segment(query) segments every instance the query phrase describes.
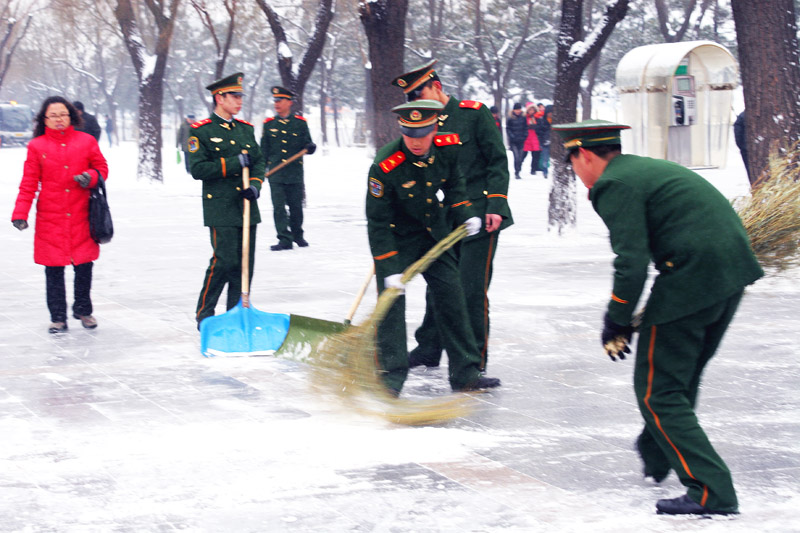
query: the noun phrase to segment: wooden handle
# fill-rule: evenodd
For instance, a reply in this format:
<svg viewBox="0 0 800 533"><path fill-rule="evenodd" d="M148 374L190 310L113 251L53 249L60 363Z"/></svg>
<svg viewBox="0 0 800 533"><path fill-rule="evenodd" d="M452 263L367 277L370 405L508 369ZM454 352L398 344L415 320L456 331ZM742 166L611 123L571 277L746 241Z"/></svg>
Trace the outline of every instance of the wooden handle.
<svg viewBox="0 0 800 533"><path fill-rule="evenodd" d="M307 149L304 148L298 152L268 171L265 175L265 178L267 178L290 163L301 157L307 153Z"/></svg>
<svg viewBox="0 0 800 533"><path fill-rule="evenodd" d="M242 247L242 265L241 296L243 307L250 308L249 295L249 254L250 238L249 234L250 226L250 214L251 208L249 200L245 198L243 201L243 224ZM249 167L242 168L242 191L246 190L250 185ZM242 153L247 155L247 150L243 150Z"/></svg>
<svg viewBox="0 0 800 533"><path fill-rule="evenodd" d="M375 272L375 267L373 262L370 269L368 274L361 286L351 307L346 316L345 320L345 324L349 324L354 316L362 300L365 293L368 288L373 276Z"/></svg>

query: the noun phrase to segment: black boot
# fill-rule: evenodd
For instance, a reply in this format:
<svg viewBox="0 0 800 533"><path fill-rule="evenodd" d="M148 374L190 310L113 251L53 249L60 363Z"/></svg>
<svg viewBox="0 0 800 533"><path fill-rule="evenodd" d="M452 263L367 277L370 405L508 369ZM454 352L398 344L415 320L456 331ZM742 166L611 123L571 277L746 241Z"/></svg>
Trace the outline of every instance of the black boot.
<svg viewBox="0 0 800 533"><path fill-rule="evenodd" d="M294 246L290 243L286 243L280 242L276 244L269 247L273 251L291 250Z"/></svg>
<svg viewBox="0 0 800 533"><path fill-rule="evenodd" d="M464 386L460 388L453 388L453 390L459 392L463 392L476 391L485 389L498 387L502 385L498 378L493 378L484 376L479 378L471 383Z"/></svg>
<svg viewBox="0 0 800 533"><path fill-rule="evenodd" d="M409 368L413 368L419 366L425 366L430 368L437 367L440 365L441 354L437 355L430 353L423 353L423 350L418 346L409 353Z"/></svg>
<svg viewBox="0 0 800 533"><path fill-rule="evenodd" d="M661 499L657 500L656 507L658 514L683 515L689 514L698 515L709 515L713 514L722 515L738 514L738 510L728 511L718 511L710 509L697 503L686 494L680 497L669 499Z"/></svg>

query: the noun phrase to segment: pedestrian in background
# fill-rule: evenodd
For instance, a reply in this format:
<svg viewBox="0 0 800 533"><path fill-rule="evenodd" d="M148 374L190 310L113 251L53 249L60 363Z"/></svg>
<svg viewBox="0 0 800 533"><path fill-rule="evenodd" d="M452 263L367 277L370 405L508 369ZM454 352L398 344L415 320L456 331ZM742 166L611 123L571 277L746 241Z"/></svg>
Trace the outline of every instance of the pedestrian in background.
<svg viewBox="0 0 800 533"><path fill-rule="evenodd" d="M270 247L271 251L292 250L294 242L300 247L310 246L304 237L303 222L304 180L303 157L300 157L268 177L273 207L273 216L278 242ZM271 89L276 116L266 118L263 125L261 141L261 149L267 164L267 169L273 168L304 149L309 155L314 153L316 146L312 141L306 119L302 116L291 112L294 93L283 87L275 86Z"/></svg>
<svg viewBox="0 0 800 533"><path fill-rule="evenodd" d="M105 130L107 134L109 145L109 147L113 146L114 122L112 118L108 115L105 115Z"/></svg>
<svg viewBox="0 0 800 533"><path fill-rule="evenodd" d="M532 103L528 103L525 109L525 115L527 127L527 136L523 146L524 151L522 156L523 162L527 154L531 153L531 175L534 176L539 168L540 150L540 146L538 136L536 132L536 128L537 120L535 116L537 107Z"/></svg>
<svg viewBox="0 0 800 533"><path fill-rule="evenodd" d="M93 136L98 142L103 131L102 130L95 116L87 112L85 112L83 103L80 101L74 101L73 104L79 115L81 120L75 128L78 131L87 133Z"/></svg>
<svg viewBox="0 0 800 533"><path fill-rule="evenodd" d="M91 237L89 225L89 190L97 186L99 180L108 178L108 167L96 141L91 135L75 130L81 119L77 109L63 97L52 96L45 99L35 119L33 138L28 144L22 179L12 216L12 224L21 231L28 227L28 216L32 203L38 192L34 238L34 263L45 266L46 298L51 320L48 332L55 334L67 331L67 303L64 271L66 265L74 265L74 292L73 315L86 328L97 328L97 322L93 315L91 292L93 263L99 256L99 245Z"/></svg>
<svg viewBox="0 0 800 533"><path fill-rule="evenodd" d="M737 514L738 503L730 471L700 426L695 411L702 370L716 352L740 302L745 287L763 276L741 221L728 200L710 183L690 170L672 162L621 153L620 131L630 126L597 120L553 126L563 138L567 161L588 189L592 205L608 228L614 259L613 289L604 319L601 341L612 359L625 357L633 333L632 318L648 277L648 265L653 262L657 272L640 324L634 371L634 390L645 426L636 443L644 468L644 475L660 483L673 469L688 492L680 497L657 500L656 509L661 514Z"/></svg>
<svg viewBox="0 0 800 533"><path fill-rule="evenodd" d="M182 121L176 135L176 146L183 154L185 166L187 173L191 173L188 154L189 153L188 142L190 135L190 127L195 121L195 114L188 114Z"/></svg>
<svg viewBox="0 0 800 533"><path fill-rule="evenodd" d="M551 130L553 107L552 105L545 105L539 102L538 106L539 110L535 115L536 119L536 131L541 151L539 159L539 170L541 170L545 179L548 177L548 173L550 158Z"/></svg>
<svg viewBox="0 0 800 533"><path fill-rule="evenodd" d="M523 112L521 103L514 103L513 109L506 122L506 130L509 146L514 157L515 179L521 179L520 174L523 160L525 156L524 147L528 134L527 120Z"/></svg>
<svg viewBox="0 0 800 533"><path fill-rule="evenodd" d="M502 124L500 114L497 107L495 106L491 106L490 111L494 120L495 124L498 129L498 130L502 131Z"/></svg>

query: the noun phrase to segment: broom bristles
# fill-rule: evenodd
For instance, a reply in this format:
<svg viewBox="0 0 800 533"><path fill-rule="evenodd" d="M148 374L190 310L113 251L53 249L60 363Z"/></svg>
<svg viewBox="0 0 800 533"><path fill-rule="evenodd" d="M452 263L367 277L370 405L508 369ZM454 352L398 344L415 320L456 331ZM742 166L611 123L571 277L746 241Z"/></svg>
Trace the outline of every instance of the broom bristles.
<svg viewBox="0 0 800 533"><path fill-rule="evenodd" d="M409 425L424 425L442 422L468 414L475 403L466 395L426 400L398 399L390 393L380 378L377 362L376 332L379 325L402 291L389 288L380 294L374 310L363 324L349 327L346 331L332 336L317 350L312 382L318 388L336 393L358 411L383 417L392 422ZM402 277L403 284L407 283L416 275L422 272L443 253L466 235L466 228L462 225L441 241L420 259L405 270Z"/></svg>
<svg viewBox="0 0 800 533"><path fill-rule="evenodd" d="M796 144L780 156L776 151L770 156L768 169L754 184L749 197L735 199L734 204L750 239L753 250L762 266L769 271L778 272L800 265L800 175L798 164L800 160L800 145Z"/></svg>

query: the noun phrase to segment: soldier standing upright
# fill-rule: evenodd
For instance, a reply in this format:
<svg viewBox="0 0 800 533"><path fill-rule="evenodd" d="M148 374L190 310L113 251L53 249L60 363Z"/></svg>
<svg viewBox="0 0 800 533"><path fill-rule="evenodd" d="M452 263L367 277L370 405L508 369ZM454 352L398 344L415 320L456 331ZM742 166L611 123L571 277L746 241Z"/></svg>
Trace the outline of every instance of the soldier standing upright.
<svg viewBox="0 0 800 533"><path fill-rule="evenodd" d="M509 180L507 155L502 136L489 109L479 102L468 100L460 101L444 93L441 82L434 68L435 60L395 78L392 83L403 89L409 102L421 99L432 99L440 102L445 106L438 119L439 130L457 133L460 139L459 168L464 180L468 199L473 205L476 213L485 223L478 234L467 238L458 245L457 254L470 325L477 342L481 358L481 370L486 370L490 326L488 291L492 276L493 262L499 238L499 231L513 224L507 198ZM410 354L410 366L438 367L443 347L432 307L431 293L427 290L425 318L415 334L418 345Z"/></svg>
<svg viewBox="0 0 800 533"><path fill-rule="evenodd" d="M607 307L601 339L609 356L625 358L633 331L632 316L645 285L651 260L659 273L652 286L639 331L634 372L634 390L645 425L636 445L644 464L644 475L660 483L673 469L688 492L680 497L656 501L657 512L668 514L737 514L738 502L730 472L700 426L694 410L702 372L715 353L743 295L744 288L763 275L740 219L729 202L716 188L691 170L671 162L621 153L620 131L630 126L596 120L552 126L563 138L567 161L587 188L594 208L608 228L614 259L613 291Z"/></svg>
<svg viewBox="0 0 800 533"><path fill-rule="evenodd" d="M268 177L273 207L273 216L278 239L278 243L270 247L271 251L291 250L295 242L301 247L306 247L310 244L304 239L303 221L304 173L302 156ZM317 146L312 142L306 119L300 115L292 114L291 109L294 92L279 86L275 86L271 88L276 116L264 119L261 141L261 149L267 163L268 170L280 164L303 149L309 154L313 154Z"/></svg>
<svg viewBox="0 0 800 533"><path fill-rule="evenodd" d="M380 292L387 288L404 289L400 273L450 233L452 227L437 196L440 189L444 195L444 204L449 205L448 216L458 224L466 223L468 235L478 234L483 221L473 214L472 205L467 198L458 163L459 135L443 133L437 136L437 119L444 106L438 101L420 100L397 106L391 110L397 114L402 136L379 150L369 172L366 208L370 248L374 258L377 284ZM423 272L441 331L441 341L448 353L449 380L453 390L462 391L499 387L500 379L481 376L479 351L467 319L465 302L456 259L452 251L446 251ZM399 395L409 369L405 321L405 296L399 296L378 327L378 361L382 379L389 390Z"/></svg>
<svg viewBox="0 0 800 533"><path fill-rule="evenodd" d="M243 94L242 89L243 73L237 73L214 82L206 87L211 93L216 107L210 117L193 124L187 144L192 177L203 182L202 193L204 225L209 227L213 252L198 300L196 315L198 327L203 319L214 315L217 301L227 283L227 310L237 305L241 292L241 273L243 210L243 199L251 200L249 272L252 280L255 252L256 226L261 220L256 200L259 196L265 170L263 156L256 141L252 124L233 117L241 111ZM243 167L250 167L250 187L243 189Z"/></svg>

